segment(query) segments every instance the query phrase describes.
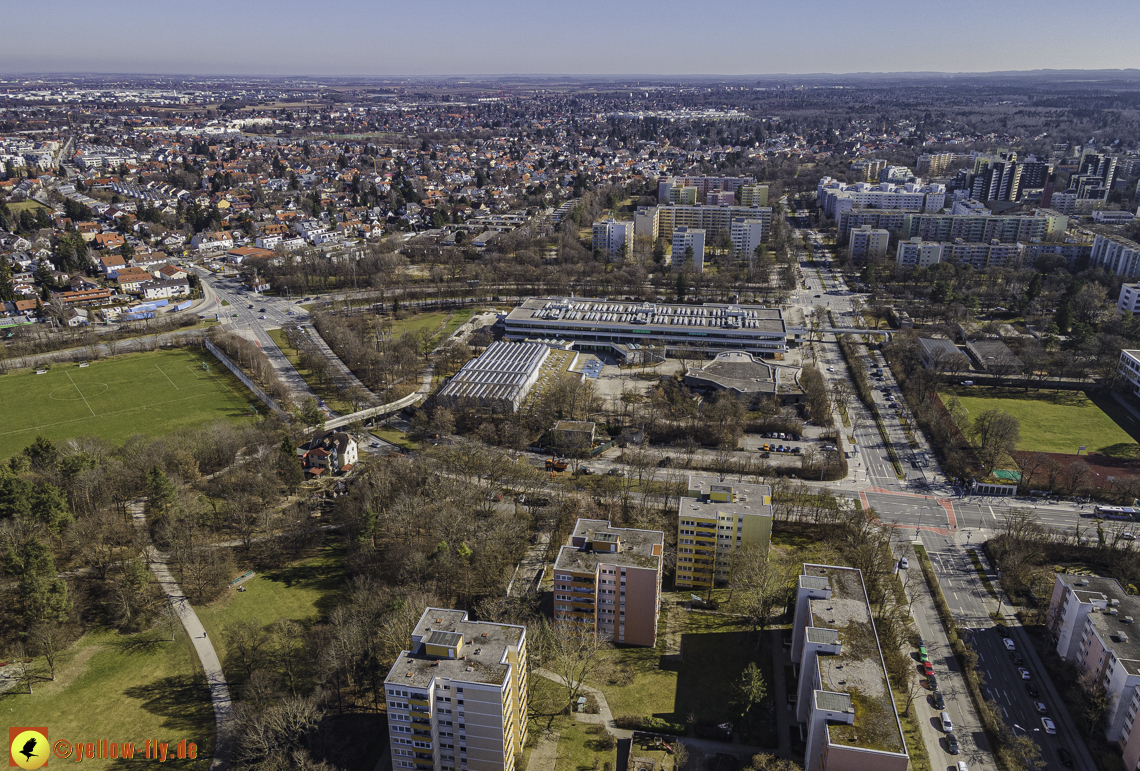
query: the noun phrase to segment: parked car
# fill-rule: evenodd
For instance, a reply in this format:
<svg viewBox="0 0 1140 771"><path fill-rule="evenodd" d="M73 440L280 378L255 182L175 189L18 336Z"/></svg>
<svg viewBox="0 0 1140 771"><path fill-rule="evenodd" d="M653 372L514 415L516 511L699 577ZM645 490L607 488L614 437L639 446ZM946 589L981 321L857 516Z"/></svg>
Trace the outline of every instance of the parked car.
<svg viewBox="0 0 1140 771"><path fill-rule="evenodd" d="M967 765L965 761L957 761L957 771L969 771Z"/></svg>
<svg viewBox="0 0 1140 771"><path fill-rule="evenodd" d="M1033 703L1035 708L1040 714L1046 714L1048 710L1046 705L1043 702L1037 701Z"/></svg>
<svg viewBox="0 0 1140 771"><path fill-rule="evenodd" d="M907 557L902 557L899 562L899 567L904 570L909 569L909 561Z"/></svg>
<svg viewBox="0 0 1140 771"><path fill-rule="evenodd" d="M939 716L942 730L947 733L951 733L953 730L953 725L949 713L945 711L942 711Z"/></svg>
<svg viewBox="0 0 1140 771"><path fill-rule="evenodd" d="M930 674L927 678L927 683L929 688L933 691L938 691L938 685L936 676Z"/></svg>
<svg viewBox="0 0 1140 771"><path fill-rule="evenodd" d="M946 748L949 753L953 755L958 755L960 751L959 745L957 740L953 734L947 734L945 738L946 740Z"/></svg>
<svg viewBox="0 0 1140 771"><path fill-rule="evenodd" d="M935 690L932 694L932 702L935 709L941 710L945 709L945 703L943 695L939 690Z"/></svg>
<svg viewBox="0 0 1140 771"><path fill-rule="evenodd" d="M1031 676L1030 672L1024 667L1019 667L1018 669L1021 679L1026 680L1030 680Z"/></svg>
<svg viewBox="0 0 1140 771"><path fill-rule="evenodd" d="M625 476L625 472L623 470L616 468L611 468L607 473L608 476L623 477Z"/></svg>
<svg viewBox="0 0 1140 771"><path fill-rule="evenodd" d="M1018 666L1023 666L1024 662L1023 658L1019 655L1013 652L1012 657L1013 662Z"/></svg>
<svg viewBox="0 0 1140 771"><path fill-rule="evenodd" d="M925 675L930 676L934 675L932 664L930 661L922 662L922 669Z"/></svg>
<svg viewBox="0 0 1140 771"><path fill-rule="evenodd" d="M1057 751L1058 757L1063 766L1069 768L1073 767L1074 761L1072 754L1064 747L1060 747Z"/></svg>
<svg viewBox="0 0 1140 771"><path fill-rule="evenodd" d="M1031 683L1027 682L1025 684L1027 694L1034 698L1039 698L1040 695L1036 688Z"/></svg>
<svg viewBox="0 0 1140 771"><path fill-rule="evenodd" d="M1054 735L1058 732L1054 723L1050 718L1046 717L1042 717L1041 722L1043 726L1046 733L1052 735Z"/></svg>
<svg viewBox="0 0 1140 771"><path fill-rule="evenodd" d="M924 646L920 646L918 649L919 658L921 662L928 662L929 660L928 649Z"/></svg>
<svg viewBox="0 0 1140 771"><path fill-rule="evenodd" d="M1016 650L1016 645L1012 640L1007 637L1003 638L1003 642L1005 646L1008 651L1012 651Z"/></svg>

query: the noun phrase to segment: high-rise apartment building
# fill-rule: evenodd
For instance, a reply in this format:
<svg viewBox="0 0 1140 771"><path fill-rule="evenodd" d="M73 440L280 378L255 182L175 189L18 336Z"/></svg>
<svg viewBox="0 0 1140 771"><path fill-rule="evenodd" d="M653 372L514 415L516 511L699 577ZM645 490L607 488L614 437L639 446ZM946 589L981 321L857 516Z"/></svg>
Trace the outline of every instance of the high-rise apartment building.
<svg viewBox="0 0 1140 771"><path fill-rule="evenodd" d="M770 542L772 522L771 489L766 485L720 482L713 476L695 476L689 476L687 496L680 498L678 509L678 539L675 584L677 588L701 589L713 586L714 582L725 582L731 578L734 554L743 547L756 547L766 553Z"/></svg>
<svg viewBox="0 0 1140 771"><path fill-rule="evenodd" d="M805 564L798 581L792 639L792 660L800 665L795 715L806 733L805 771L907 771L909 759L861 571L848 567Z"/></svg>
<svg viewBox="0 0 1140 771"><path fill-rule="evenodd" d="M743 220L734 220L731 224L730 236L733 246L733 253L739 257L747 259L752 257L757 247L761 246L765 241L768 225L763 220L755 219L745 219Z"/></svg>
<svg viewBox="0 0 1140 771"><path fill-rule="evenodd" d="M668 203L678 205L696 205L698 202L698 189L694 186L674 186L669 189Z"/></svg>
<svg viewBox="0 0 1140 771"><path fill-rule="evenodd" d="M752 177L696 176L679 176L675 177L659 177L657 196L659 203L665 203L670 201L670 190L679 187L691 187L696 188L696 199L693 203L704 204L710 191L726 191L734 193L743 186L754 184L756 180Z"/></svg>
<svg viewBox="0 0 1140 771"><path fill-rule="evenodd" d="M400 653L384 683L393 768L441 771L513 771L516 756L521 756L527 733L527 703L526 630L525 626L469 621L466 611L428 608L413 629L410 648Z"/></svg>
<svg viewBox="0 0 1140 771"><path fill-rule="evenodd" d="M610 218L594 222L592 233L592 248L596 251L601 251L612 256L623 256L627 257L632 254L634 238L634 221L620 221Z"/></svg>
<svg viewBox="0 0 1140 771"><path fill-rule="evenodd" d="M675 227L672 234L672 270L681 270L687 263L691 264L696 272L702 272L703 268L706 231L704 229L685 227Z"/></svg>
<svg viewBox="0 0 1140 771"><path fill-rule="evenodd" d="M746 207L764 207L768 206L768 199L769 189L768 185L755 184L757 185L745 185L740 188L740 205Z"/></svg>
<svg viewBox="0 0 1140 771"><path fill-rule="evenodd" d="M924 268L942 261L943 244L935 241L924 241L920 238L916 237L911 239L899 241L896 254L896 263L901 266L916 268Z"/></svg>
<svg viewBox="0 0 1140 771"><path fill-rule="evenodd" d="M554 621L585 625L601 637L621 643L651 647L655 645L659 615L664 543L664 532L612 527L607 520L578 519L567 544L562 547L554 565Z"/></svg>
<svg viewBox="0 0 1140 771"><path fill-rule="evenodd" d="M1022 167L1017 161L1015 154L1004 155L1000 157L983 156L976 159L974 173L970 179L971 198L981 201L1017 201L1020 194Z"/></svg>
<svg viewBox="0 0 1140 771"><path fill-rule="evenodd" d="M709 206L719 206L723 207L736 205L736 194L731 191L722 190L710 191L706 194L705 204Z"/></svg>
<svg viewBox="0 0 1140 771"><path fill-rule="evenodd" d="M698 205L694 206L663 206L639 207L634 218L636 235L671 241L674 229L678 227L700 228L712 233L722 230L730 233L733 221L748 219L756 219L764 222L763 243L767 242L771 230L772 212L771 207L717 206Z"/></svg>
<svg viewBox="0 0 1140 771"><path fill-rule="evenodd" d="M988 242L995 239L1004 243L1042 241L1063 235L1067 226L1068 218L1055 211L1039 208L1030 216L973 214L969 215L922 214L909 214L905 216L899 234L901 239L909 239L917 236L924 240L949 242L959 238L967 242Z"/></svg>
<svg viewBox="0 0 1140 771"><path fill-rule="evenodd" d="M901 184L886 183L870 184L862 182L847 184L824 176L817 185L817 195L820 207L827 216L837 218L841 211L858 208L871 207L879 209L901 209L911 211L937 212L946 206L946 189L944 185L935 183L924 185L914 181Z"/></svg>
<svg viewBox="0 0 1140 771"><path fill-rule="evenodd" d="M875 257L884 257L887 253L889 244L890 234L886 229L876 229L867 224L861 227L851 231L849 235L850 255L852 259L865 259Z"/></svg>
<svg viewBox="0 0 1140 771"><path fill-rule="evenodd" d="M1089 261L1090 268L1100 266L1110 269L1119 276L1127 278L1140 276L1140 243L1122 237L1109 235L1097 235L1094 241Z"/></svg>

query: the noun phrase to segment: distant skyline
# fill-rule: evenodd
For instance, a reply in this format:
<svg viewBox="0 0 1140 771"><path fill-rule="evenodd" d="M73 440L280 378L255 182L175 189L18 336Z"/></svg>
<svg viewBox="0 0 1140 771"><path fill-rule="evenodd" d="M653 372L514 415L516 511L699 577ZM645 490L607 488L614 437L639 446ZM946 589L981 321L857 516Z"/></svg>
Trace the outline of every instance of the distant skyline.
<svg viewBox="0 0 1140 771"><path fill-rule="evenodd" d="M396 77L497 74L642 75L724 75L931 71L964 72L1046 69L1123 69L1140 67L1135 31L1140 29L1140 1L1100 0L1081 4L1058 0L960 0L956 3L892 0L710 0L705 2L596 0L567 4L514 0L423 0L416 2L210 0L181 4L135 0L41 0L35 3L5 4L3 17L7 31L0 46L0 74L67 72L285 76L290 75Z"/></svg>

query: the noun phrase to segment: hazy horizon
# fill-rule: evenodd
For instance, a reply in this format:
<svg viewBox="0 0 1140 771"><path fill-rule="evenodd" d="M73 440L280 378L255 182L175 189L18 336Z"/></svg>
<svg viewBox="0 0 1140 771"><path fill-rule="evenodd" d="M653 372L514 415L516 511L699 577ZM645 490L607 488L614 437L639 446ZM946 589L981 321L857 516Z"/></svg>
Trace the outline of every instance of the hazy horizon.
<svg viewBox="0 0 1140 771"><path fill-rule="evenodd" d="M647 3L586 1L571 7L549 7L512 0L466 1L434 0L410 6L345 0L323 6L286 0L233 3L205 0L195 5L171 6L128 0L99 4L49 0L43 3L10 5L4 14L10 33L0 51L0 71L10 76L64 74L413 78L462 77L593 77L722 78L920 73L959 75L1045 70L1126 70L1140 67L1134 36L1140 25L1140 4L1132 0L1098 0L1079 9L1058 0L988 2L964 0L952 6L930 2L816 0L753 2L723 0L699 6L672 0Z"/></svg>

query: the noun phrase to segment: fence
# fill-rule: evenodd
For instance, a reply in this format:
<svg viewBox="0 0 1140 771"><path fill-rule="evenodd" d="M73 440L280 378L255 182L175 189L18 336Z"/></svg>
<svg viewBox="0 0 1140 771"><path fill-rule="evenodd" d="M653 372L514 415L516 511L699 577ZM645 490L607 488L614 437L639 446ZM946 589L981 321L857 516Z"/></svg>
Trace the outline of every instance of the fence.
<svg viewBox="0 0 1140 771"><path fill-rule="evenodd" d="M288 421L291 416L284 410L271 398L266 394L235 364L219 349L208 339L205 339L204 344L208 351L212 354L224 365L248 388L253 392L255 396L283 420Z"/></svg>

